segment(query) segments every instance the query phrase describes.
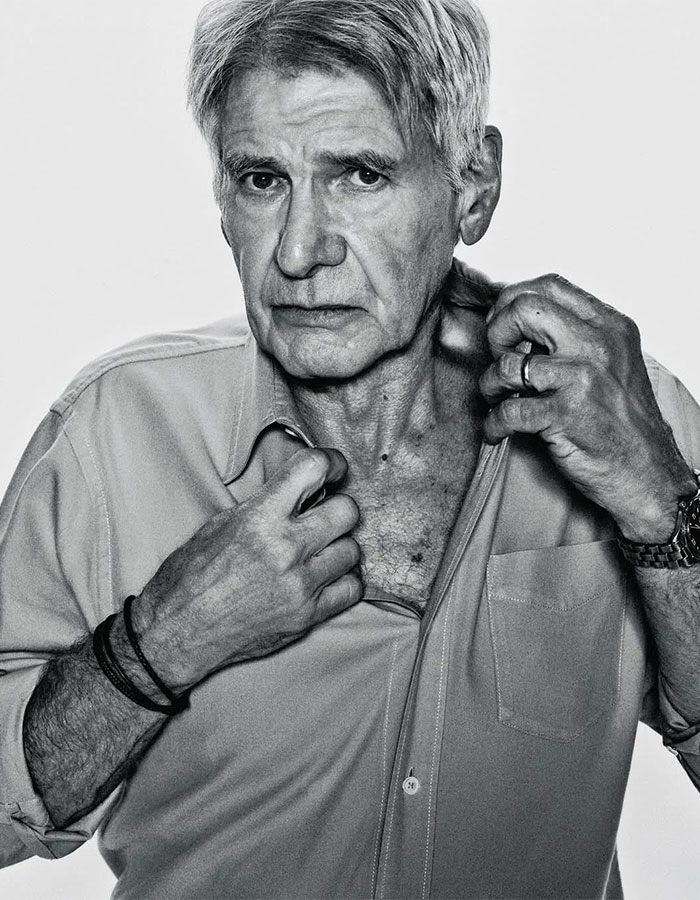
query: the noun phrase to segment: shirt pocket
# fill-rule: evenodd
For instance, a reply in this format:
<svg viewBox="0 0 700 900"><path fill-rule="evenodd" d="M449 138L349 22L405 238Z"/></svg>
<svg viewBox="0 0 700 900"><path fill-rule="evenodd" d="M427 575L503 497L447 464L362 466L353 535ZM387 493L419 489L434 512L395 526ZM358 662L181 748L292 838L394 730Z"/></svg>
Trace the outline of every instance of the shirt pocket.
<svg viewBox="0 0 700 900"><path fill-rule="evenodd" d="M614 540L576 545L514 552L489 557L487 573L488 611L496 678L499 723L527 733L559 741L571 741L591 727L600 717L610 710L619 690L626 589L626 578Z"/></svg>

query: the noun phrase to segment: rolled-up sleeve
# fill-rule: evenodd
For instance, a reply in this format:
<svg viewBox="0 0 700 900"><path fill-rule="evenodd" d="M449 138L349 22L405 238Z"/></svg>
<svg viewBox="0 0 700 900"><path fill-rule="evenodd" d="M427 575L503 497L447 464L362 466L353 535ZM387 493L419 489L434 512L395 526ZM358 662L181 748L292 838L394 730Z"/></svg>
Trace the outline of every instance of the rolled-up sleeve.
<svg viewBox="0 0 700 900"><path fill-rule="evenodd" d="M103 570L105 528L94 484L72 446L66 421L52 411L39 426L14 475L0 509L0 738L0 864L7 865L32 855L55 859L72 851L92 835L117 793L66 830L56 829L31 779L23 751L23 723L26 707L47 661L73 644L102 618L100 607L106 574Z"/></svg>
<svg viewBox="0 0 700 900"><path fill-rule="evenodd" d="M650 378L661 412L672 430L679 449L690 466L700 471L700 407L688 390L677 378L648 356L646 360ZM662 734L664 745L676 755L696 787L700 790L700 723L689 723L674 707L668 697L661 677L655 672L652 676L654 683L653 691L647 694L642 719ZM698 649L700 653L700 636L698 636Z"/></svg>

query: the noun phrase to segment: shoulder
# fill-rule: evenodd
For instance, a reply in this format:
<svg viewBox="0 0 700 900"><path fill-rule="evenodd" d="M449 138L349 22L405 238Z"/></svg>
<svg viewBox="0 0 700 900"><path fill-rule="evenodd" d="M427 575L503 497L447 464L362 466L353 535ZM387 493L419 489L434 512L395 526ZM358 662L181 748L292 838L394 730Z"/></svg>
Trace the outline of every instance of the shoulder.
<svg viewBox="0 0 700 900"><path fill-rule="evenodd" d="M228 379L235 378L237 363L242 364L243 350L250 333L246 320L229 318L201 327L174 332L148 335L117 348L99 357L82 368L51 407L51 411L63 417L70 413L76 405L89 405L90 399L84 395L117 388L126 382L132 386L139 384L174 388L180 382L206 380L213 389L212 378Z"/></svg>
<svg viewBox="0 0 700 900"><path fill-rule="evenodd" d="M670 426L680 450L687 461L695 467L700 467L700 406L681 380L651 356L645 353L644 360L655 397L664 419Z"/></svg>
<svg viewBox="0 0 700 900"><path fill-rule="evenodd" d="M84 474L97 495L106 490L123 491L123 484L138 477L141 491L147 479L186 477L211 465L221 475L227 471L231 440L245 383L245 348L251 333L244 321L228 319L194 330L147 336L102 356L81 370L52 406L51 413L58 420Z"/></svg>

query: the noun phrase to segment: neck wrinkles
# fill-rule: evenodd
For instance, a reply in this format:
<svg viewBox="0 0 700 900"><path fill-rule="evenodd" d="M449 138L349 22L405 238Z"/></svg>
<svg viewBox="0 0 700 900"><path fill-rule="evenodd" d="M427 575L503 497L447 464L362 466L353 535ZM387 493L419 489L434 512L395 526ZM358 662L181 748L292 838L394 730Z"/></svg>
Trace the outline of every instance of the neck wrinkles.
<svg viewBox="0 0 700 900"><path fill-rule="evenodd" d="M331 383L290 380L290 388L299 410L319 445L338 448L357 463L371 467L375 466L383 454L391 454L399 447L419 442L423 436L454 416L456 408L469 405L469 398L473 391L473 376L466 368L463 373L463 391L456 391L454 368L441 359L435 344L441 320L441 303L435 303L429 311L410 344L404 350L389 355L354 379ZM447 379L451 382L449 390L445 390Z"/></svg>

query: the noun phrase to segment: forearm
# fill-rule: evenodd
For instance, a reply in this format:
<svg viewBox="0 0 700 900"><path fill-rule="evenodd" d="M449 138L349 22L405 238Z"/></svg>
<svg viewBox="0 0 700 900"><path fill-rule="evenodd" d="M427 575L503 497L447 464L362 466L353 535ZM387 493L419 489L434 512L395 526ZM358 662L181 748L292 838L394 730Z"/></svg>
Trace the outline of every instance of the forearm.
<svg viewBox="0 0 700 900"><path fill-rule="evenodd" d="M304 450L295 454L258 494L237 508L223 510L207 521L188 541L169 555L133 605L134 639L162 687L177 698L212 673L228 665L271 653L306 633L310 628L361 600L363 586L356 572L360 557L359 546L349 533L359 521L359 511L353 499L339 492L301 515L296 514L303 502L326 484L338 484L347 474L347 463L338 451ZM96 806L114 788L149 745L167 719L164 713L145 710L114 688L94 658L91 641L87 636L78 646L48 664L26 710L24 722L25 753L31 778L55 825L64 826ZM163 706L164 699L137 658L126 633L123 615L115 617L109 641L126 676L139 691Z"/></svg>
<svg viewBox="0 0 700 900"><path fill-rule="evenodd" d="M56 827L63 827L90 811L114 789L149 746L167 719L164 715L141 708L119 692L103 674L93 654L91 636L87 636L75 647L48 663L27 707L24 722L24 737L26 760L33 781ZM126 648L123 631L117 619L112 634L112 644L127 673L137 681L138 671Z"/></svg>
<svg viewBox="0 0 700 900"><path fill-rule="evenodd" d="M634 569L646 615L657 648L659 669L669 701L690 725L700 722L700 565L673 570L665 569Z"/></svg>

